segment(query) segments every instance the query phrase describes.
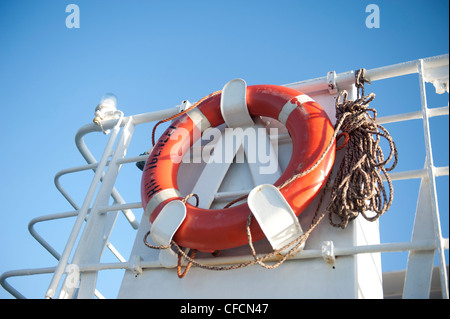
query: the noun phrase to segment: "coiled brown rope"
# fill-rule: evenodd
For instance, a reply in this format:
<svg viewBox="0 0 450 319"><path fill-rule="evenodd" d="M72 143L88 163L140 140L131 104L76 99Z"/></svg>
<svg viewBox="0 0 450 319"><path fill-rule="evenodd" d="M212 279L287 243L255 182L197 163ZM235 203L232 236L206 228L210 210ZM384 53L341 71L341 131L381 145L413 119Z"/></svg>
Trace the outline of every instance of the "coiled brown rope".
<svg viewBox="0 0 450 319"><path fill-rule="evenodd" d="M349 222L360 214L370 221L376 220L390 208L393 200L393 185L387 172L394 169L398 161L398 155L396 146L388 131L376 122L376 110L369 107L369 103L375 98L375 94L372 93L352 101L347 101L347 92L343 91L339 94L336 104L336 112L337 122L341 124L340 128L348 137L343 158L332 187L332 194L329 207L328 207L330 223L334 226L345 228ZM382 138L386 139L389 146L389 154L386 159L380 144ZM382 174L387 182L388 192L384 186ZM385 166L393 159L393 164L389 167Z"/></svg>

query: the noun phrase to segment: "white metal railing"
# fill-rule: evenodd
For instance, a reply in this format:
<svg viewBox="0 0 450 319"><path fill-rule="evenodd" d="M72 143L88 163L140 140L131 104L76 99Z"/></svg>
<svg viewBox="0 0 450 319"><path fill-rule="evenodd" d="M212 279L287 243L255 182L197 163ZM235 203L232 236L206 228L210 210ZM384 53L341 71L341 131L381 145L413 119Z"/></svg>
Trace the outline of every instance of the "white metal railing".
<svg viewBox="0 0 450 319"><path fill-rule="evenodd" d="M11 277L53 273L53 277L46 294L46 298L53 298L69 263L69 259L81 229L89 214L99 216L99 222L109 225L108 216L121 210L133 229L137 229L139 225L131 209L143 208L141 202L126 203L114 186L121 165L146 160L146 155L125 158L125 153L136 125L164 119L179 112L179 107L169 109L125 117L103 121L102 128L93 123L83 126L76 135L76 145L88 164L59 171L54 178L56 187L72 206L74 211L38 217L29 222L29 231L36 240L59 261L57 267L16 270L5 272L0 277L0 284L17 299L25 297L8 283L7 279ZM423 169L390 173L392 180L411 179L422 179L429 189L431 209L430 214L433 224L432 238L425 239L414 229L411 241L343 248L336 248L334 252L336 256L378 252L421 251L437 251L443 297L448 299L448 280L445 264L444 250L448 250L449 244L448 238L442 238L435 183L435 177L449 174L449 167L434 167L429 130L429 117L449 115L449 107L428 108L426 99L424 74L427 69L449 66L449 54L440 56L397 64L366 71L366 78L373 81L415 73L419 74L422 110L379 118L378 123L391 123L419 119L423 119L426 154L426 163ZM96 252L96 256L92 255L85 259L82 255L87 252L78 247L71 262L76 264L80 272L92 274L104 269L125 269L140 273L142 269L162 267L159 262L147 262L136 260L126 261L113 245L107 240L100 240L100 245ZM34 227L36 223L70 217L77 217L62 255L60 254L39 235ZM60 176L92 169L95 173L82 206L80 208L62 186L59 180ZM106 129L112 129L110 136L100 161L98 163L84 142L83 137L89 133L102 131ZM330 90L330 76L288 84L285 85L304 92L314 92ZM355 81L353 71L335 75L331 84L335 87L344 87L350 85ZM407 270L404 297L413 296L409 283L415 283L409 279L417 263L410 253ZM99 263L100 256L105 247L109 248L120 262L114 263ZM317 258L324 257L321 249L305 250L292 259ZM247 261L249 257L220 257L220 264L226 264ZM230 198L236 196L237 192L217 193L215 198ZM204 258L201 263L210 264L217 264L217 258ZM113 227L113 223L104 233L99 235L108 239ZM95 290L95 287L88 286L79 288L84 291ZM108 206L107 199L113 196L114 204ZM63 286L60 290L68 295L72 293ZM78 246L87 245L81 239ZM101 182L101 186L96 196L95 191ZM103 297L99 292L95 291L96 297ZM118 139L115 150L112 148Z"/></svg>

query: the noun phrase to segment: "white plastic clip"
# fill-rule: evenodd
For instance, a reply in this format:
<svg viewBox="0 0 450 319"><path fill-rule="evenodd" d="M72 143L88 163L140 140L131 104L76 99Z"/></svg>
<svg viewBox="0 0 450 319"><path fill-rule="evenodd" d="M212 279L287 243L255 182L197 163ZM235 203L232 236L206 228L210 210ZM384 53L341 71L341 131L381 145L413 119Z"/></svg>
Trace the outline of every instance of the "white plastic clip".
<svg viewBox="0 0 450 319"><path fill-rule="evenodd" d="M175 233L186 217L186 206L181 200L173 200L166 204L160 212L156 219L154 221L151 227L150 232L151 239L158 245L167 246L170 244ZM178 256L171 248L160 250L159 259L160 263L165 267L177 267Z"/></svg>
<svg viewBox="0 0 450 319"><path fill-rule="evenodd" d="M130 261L131 263L130 267L133 272L134 273L136 277L141 274L142 274L143 270L141 264L141 258L139 255L135 255Z"/></svg>
<svg viewBox="0 0 450 319"><path fill-rule="evenodd" d="M224 87L222 91L221 97L221 101L220 105L221 113L228 127L232 128L253 126L254 123L248 111L246 99L246 95L247 85L245 81L241 79L235 79L228 82Z"/></svg>
<svg viewBox="0 0 450 319"><path fill-rule="evenodd" d="M178 104L179 112L183 112L184 111L193 105L187 100L183 100L179 106Z"/></svg>
<svg viewBox="0 0 450 319"><path fill-rule="evenodd" d="M274 186L270 184L264 184L256 187L249 193L248 200L248 204L259 225L265 234L273 249L279 249L288 244L303 234L302 229L297 217L292 209L278 189Z"/></svg>
<svg viewBox="0 0 450 319"><path fill-rule="evenodd" d="M328 90L331 95L336 94L337 94L338 90L337 89L336 79L336 75L335 71L331 71L327 73L327 80Z"/></svg>
<svg viewBox="0 0 450 319"><path fill-rule="evenodd" d="M323 242L322 243L322 256L323 258L328 264L333 265L336 259L335 256L334 248L334 244L333 241L325 241Z"/></svg>

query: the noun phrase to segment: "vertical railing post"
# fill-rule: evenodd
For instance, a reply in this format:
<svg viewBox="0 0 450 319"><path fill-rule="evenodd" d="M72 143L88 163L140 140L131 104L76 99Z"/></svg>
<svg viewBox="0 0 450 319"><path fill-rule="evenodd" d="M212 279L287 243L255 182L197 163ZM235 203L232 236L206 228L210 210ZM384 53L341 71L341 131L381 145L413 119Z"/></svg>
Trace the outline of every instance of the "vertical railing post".
<svg viewBox="0 0 450 319"><path fill-rule="evenodd" d="M77 264L94 264L100 262L101 257L107 244L117 218L118 211L114 211L108 213L100 211L100 208L107 206L110 197L122 164L118 161L124 158L131 140L135 126L130 116L123 121L126 121L113 153L110 159L108 167L104 176L100 187L91 208L91 212L73 257L72 263ZM93 298L95 290L97 278L97 272L87 272L81 278L78 293L78 298ZM67 298L71 298L73 293L73 284L69 282L68 285L64 284L61 290L63 292L61 297Z"/></svg>
<svg viewBox="0 0 450 319"><path fill-rule="evenodd" d="M89 207L94 197L95 193L108 159L111 154L114 144L120 130L120 124L124 115L122 113L112 131L109 139L99 163L96 171L82 206L79 212L73 228L68 240L55 271L49 286L45 295L45 297L49 299L53 298L66 267L73 248L82 226L85 218L87 215Z"/></svg>
<svg viewBox="0 0 450 319"><path fill-rule="evenodd" d="M417 206L416 217L411 241L427 239L434 239L436 244L439 264L442 294L443 298L448 299L448 286L443 243L441 229L437 198L436 186L429 123L429 113L427 105L423 60L421 58L417 63L419 78L421 102L421 106L423 115L423 124L426 154L425 167L427 171L427 176L422 178ZM429 294L434 256L434 251L426 252L416 252L412 249L409 254L403 296L405 298L429 298Z"/></svg>

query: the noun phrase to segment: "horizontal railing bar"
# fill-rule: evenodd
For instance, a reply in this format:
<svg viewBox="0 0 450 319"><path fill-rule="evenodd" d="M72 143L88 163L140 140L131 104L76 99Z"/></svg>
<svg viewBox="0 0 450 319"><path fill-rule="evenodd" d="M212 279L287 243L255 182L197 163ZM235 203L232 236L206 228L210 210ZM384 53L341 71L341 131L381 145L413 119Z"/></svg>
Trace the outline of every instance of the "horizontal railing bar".
<svg viewBox="0 0 450 319"><path fill-rule="evenodd" d="M137 209L142 208L142 203L140 202L133 202L135 203L117 204L103 207L99 207L98 212L101 213L126 209Z"/></svg>
<svg viewBox="0 0 450 319"><path fill-rule="evenodd" d="M417 251L430 250L436 249L436 245L434 241L422 241L420 242L409 242L387 243L372 245L355 246L346 248L338 247L334 247L335 256L344 256L368 253L378 253L397 252L413 250ZM199 262L206 265L223 265L250 262L254 257L246 255L247 256L220 257L199 259ZM304 250L287 260L292 260L316 258L322 258L322 249L307 249L309 250ZM274 257L271 259L267 259L267 261L276 261L278 257ZM256 255L260 258L264 255ZM144 264L142 264L142 268L144 268Z"/></svg>
<svg viewBox="0 0 450 319"><path fill-rule="evenodd" d="M354 246L345 248L341 247L335 247L335 256L345 256L368 253L378 253L397 252L413 250L417 251L432 250L436 249L436 243L433 241L420 241L418 242L408 242L386 243L371 245ZM53 273L57 267L48 267L46 268L24 269L19 270L7 271L0 276L0 285L16 298L26 298L9 284L6 279L13 277ZM120 269L135 270L135 265L129 262L118 262L114 263L102 263L78 265L80 272ZM198 259L202 264L209 265L223 265L246 262L253 260L252 256L244 255L246 256L221 257L209 258L204 258ZM288 260L292 260L316 258L322 258L322 250L318 249L309 249L302 251ZM143 269L160 268L164 268L157 259L154 261L142 261L139 266ZM449 250L449 238L443 238L444 248ZM278 259L274 258L266 261L275 261ZM259 258L264 255L258 255Z"/></svg>
<svg viewBox="0 0 450 319"><path fill-rule="evenodd" d="M449 175L449 166L445 166L447 167L436 167L432 168L434 169L434 174L436 177L441 176Z"/></svg>
<svg viewBox="0 0 450 319"><path fill-rule="evenodd" d="M389 177L393 180L397 180L414 179L419 179L425 177L427 174L427 169L418 169L416 170L412 170L399 172L395 172L389 173ZM386 180L383 175L383 181L387 181Z"/></svg>
<svg viewBox="0 0 450 319"><path fill-rule="evenodd" d="M418 119L422 119L423 115L423 111L416 111L414 112L404 113L377 118L376 122L379 124L383 124L411 120ZM430 108L428 109L429 115L429 117L433 117L447 115L449 114L449 106L444 106L446 107Z"/></svg>
<svg viewBox="0 0 450 319"><path fill-rule="evenodd" d="M138 162L142 161L146 161L149 156L148 154L144 155L143 155L131 157L120 159L117 162L117 163L122 164Z"/></svg>
<svg viewBox="0 0 450 319"><path fill-rule="evenodd" d="M440 116L449 115L449 106L443 106L445 107L428 108L427 110L429 118L430 117Z"/></svg>
<svg viewBox="0 0 450 319"><path fill-rule="evenodd" d="M393 180L415 179L419 179L424 177L428 175L428 170L426 169L419 169L417 170L412 170L400 172L395 172L389 173L389 177ZM435 172L435 176L442 176L449 175L449 167L447 166L445 167L436 167L434 168ZM383 176L383 180L385 181L385 179Z"/></svg>
<svg viewBox="0 0 450 319"><path fill-rule="evenodd" d="M365 77L367 80L374 81L411 74L418 73L417 63L418 59L406 62L372 69L367 69L365 73ZM313 79L285 84L283 85L305 93L324 91L328 91L328 81L326 76ZM423 59L425 68L426 69L441 67L449 65L449 54L442 55ZM336 74L335 76L337 88L343 88L354 84L355 80L355 76L353 71Z"/></svg>

